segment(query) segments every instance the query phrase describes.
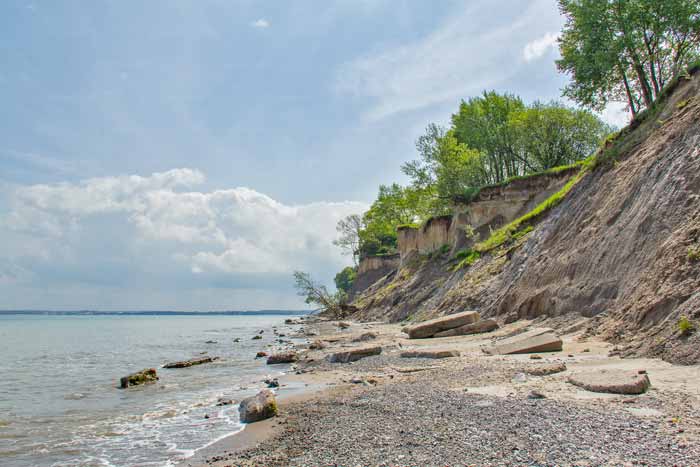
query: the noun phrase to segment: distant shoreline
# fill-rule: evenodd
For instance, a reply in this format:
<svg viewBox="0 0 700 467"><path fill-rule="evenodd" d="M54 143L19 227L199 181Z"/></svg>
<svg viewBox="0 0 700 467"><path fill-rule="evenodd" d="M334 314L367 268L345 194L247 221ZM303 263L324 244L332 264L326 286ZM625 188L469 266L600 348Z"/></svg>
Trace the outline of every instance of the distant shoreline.
<svg viewBox="0 0 700 467"><path fill-rule="evenodd" d="M46 310L0 310L0 316L7 315L59 316L214 316L279 315L304 315L313 314L315 311L303 310L261 310L239 311L104 311L82 310L68 311Z"/></svg>

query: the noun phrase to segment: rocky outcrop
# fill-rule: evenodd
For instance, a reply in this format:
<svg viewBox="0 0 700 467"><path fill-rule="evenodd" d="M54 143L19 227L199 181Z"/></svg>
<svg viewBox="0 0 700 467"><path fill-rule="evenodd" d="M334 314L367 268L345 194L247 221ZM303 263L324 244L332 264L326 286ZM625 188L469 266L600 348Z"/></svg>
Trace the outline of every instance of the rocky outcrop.
<svg viewBox="0 0 700 467"><path fill-rule="evenodd" d="M454 357L460 357L460 352L456 350L427 350L419 350L405 351L400 354L400 358L419 358L438 359Z"/></svg>
<svg viewBox="0 0 700 467"><path fill-rule="evenodd" d="M485 353L493 355L502 355L528 353L553 352L562 350L562 340L554 334L553 330L548 328L537 328L499 341L488 347L482 348Z"/></svg>
<svg viewBox="0 0 700 467"><path fill-rule="evenodd" d="M382 354L382 346L371 346L369 347L360 347L344 351L334 353L329 356L329 361L332 363L350 363L366 357Z"/></svg>
<svg viewBox="0 0 700 467"><path fill-rule="evenodd" d="M268 357L266 362L268 365L277 364L284 364L293 363L298 360L298 356L296 352L292 351L288 351L286 352L282 352L271 355Z"/></svg>
<svg viewBox="0 0 700 467"><path fill-rule="evenodd" d="M433 337L437 338L446 337L475 334L489 332L493 331L499 328L498 323L493 319L486 319L484 320L480 320L474 323L465 325L459 327L436 333Z"/></svg>
<svg viewBox="0 0 700 467"><path fill-rule="evenodd" d="M155 368L151 368L149 369L145 369L135 373L125 376L120 379L120 388L125 389L129 387L134 386L155 382L159 379Z"/></svg>
<svg viewBox="0 0 700 467"><path fill-rule="evenodd" d="M162 368L168 369L185 368L197 365L214 362L220 358L218 357L203 357L199 358L195 358L183 361L179 361L175 362L167 363Z"/></svg>
<svg viewBox="0 0 700 467"><path fill-rule="evenodd" d="M396 271L400 263L400 257L397 253L392 255L372 256L362 258L359 263L357 273L351 288L348 293L349 300L351 300L370 286L383 277Z"/></svg>
<svg viewBox="0 0 700 467"><path fill-rule="evenodd" d="M410 253L415 252L422 254L430 253L446 245L451 245L450 230L452 223L452 216L442 216L429 219L422 227L415 227L405 226L397 228L397 243L400 256L402 259L408 257Z"/></svg>
<svg viewBox="0 0 700 467"><path fill-rule="evenodd" d="M467 311L459 313L451 314L405 327L403 331L408 334L410 339L425 338L431 337L440 332L451 329L474 323L479 320L479 313L472 311Z"/></svg>
<svg viewBox="0 0 700 467"><path fill-rule="evenodd" d="M625 371L608 371L603 370L595 372L585 372L575 374L569 377L568 381L572 384L592 392L633 395L645 393L651 385L648 375L645 373Z"/></svg>
<svg viewBox="0 0 700 467"><path fill-rule="evenodd" d="M242 400L239 405L239 417L241 422L246 423L251 423L273 417L277 415L278 409L274 393L270 390L266 389L261 391L256 395Z"/></svg>

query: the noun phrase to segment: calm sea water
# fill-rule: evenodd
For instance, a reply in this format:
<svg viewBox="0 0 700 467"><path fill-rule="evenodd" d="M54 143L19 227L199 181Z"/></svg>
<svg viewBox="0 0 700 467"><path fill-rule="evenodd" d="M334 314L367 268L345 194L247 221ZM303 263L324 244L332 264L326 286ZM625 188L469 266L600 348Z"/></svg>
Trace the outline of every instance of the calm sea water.
<svg viewBox="0 0 700 467"><path fill-rule="evenodd" d="M254 360L255 353L275 342L271 326L278 325L282 330L285 316L0 316L0 464L4 467L85 467L102 466L125 467L157 467L171 465L224 436L240 430L236 405L217 407L216 402L221 396L238 400L257 391L265 375L277 375L286 368L268 368L262 359ZM124 390L116 389L120 376L149 367L157 367L161 379L158 383ZM196 357L203 352L222 358L219 362L183 369L166 370L159 368L165 362ZM265 330L262 340L250 340L261 329Z"/></svg>

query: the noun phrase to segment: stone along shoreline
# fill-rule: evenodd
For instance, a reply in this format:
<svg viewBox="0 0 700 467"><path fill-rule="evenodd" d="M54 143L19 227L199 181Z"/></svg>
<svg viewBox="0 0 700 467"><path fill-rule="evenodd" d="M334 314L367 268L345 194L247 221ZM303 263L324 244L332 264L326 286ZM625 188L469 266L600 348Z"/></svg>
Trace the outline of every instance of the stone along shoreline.
<svg viewBox="0 0 700 467"><path fill-rule="evenodd" d="M245 430L216 444L181 465L188 466L453 466L700 466L700 418L696 409L700 404L700 368L682 367L651 359L619 359L611 345L574 332L559 337L541 323L518 322L487 333L410 339L397 325L306 320L300 332L315 340L298 348L293 372L279 379L276 417L247 425ZM552 334L562 350L534 353L521 345L548 340L545 349L552 349ZM461 317L454 326L471 326L475 320ZM502 355L515 347L529 353ZM436 333L445 333L444 324L438 324Z"/></svg>

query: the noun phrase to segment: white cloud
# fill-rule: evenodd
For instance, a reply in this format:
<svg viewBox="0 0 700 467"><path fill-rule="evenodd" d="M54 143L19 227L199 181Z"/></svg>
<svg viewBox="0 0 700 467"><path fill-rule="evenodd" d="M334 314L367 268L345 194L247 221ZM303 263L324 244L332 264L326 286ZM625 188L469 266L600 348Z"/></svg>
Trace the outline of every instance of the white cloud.
<svg viewBox="0 0 700 467"><path fill-rule="evenodd" d="M437 29L420 40L410 43L384 47L342 65L338 71L334 85L336 92L369 99L371 103L365 117L369 120L377 120L400 112L416 110L476 94L485 89L497 88L519 73L522 51L519 46L538 29L550 30L557 27L561 21L550 0L537 0L532 2L508 1L498 4L489 0L469 2L469 8L449 15L448 20Z"/></svg>
<svg viewBox="0 0 700 467"><path fill-rule="evenodd" d="M252 22L251 25L253 27L262 29L270 27L270 23L267 19L261 18Z"/></svg>
<svg viewBox="0 0 700 467"><path fill-rule="evenodd" d="M549 32L543 36L528 43L526 45L523 50L523 57L526 62L532 61L545 55L549 50L557 47L557 42L559 37L558 33Z"/></svg>
<svg viewBox="0 0 700 467"><path fill-rule="evenodd" d="M232 289L249 287L252 281L258 288L287 288L294 269L308 270L325 279L346 264L332 241L336 237L335 224L346 215L363 212L368 206L354 202L319 202L302 205L286 205L252 189L242 187L210 191L194 191L193 187L204 182L204 175L197 170L177 169L148 176L127 176L94 178L80 182L15 187L6 200L9 207L3 217L0 209L0 242L7 247L0 251L0 284L21 281L24 287L36 288L35 293L62 287L64 283L82 285L99 282L121 287L124 295L133 294L130 287L156 287L167 290L174 296L186 296L189 290L222 287ZM143 306L157 306L161 303L144 303ZM6 306L13 300L5 294ZM97 305L82 303L76 306Z"/></svg>

